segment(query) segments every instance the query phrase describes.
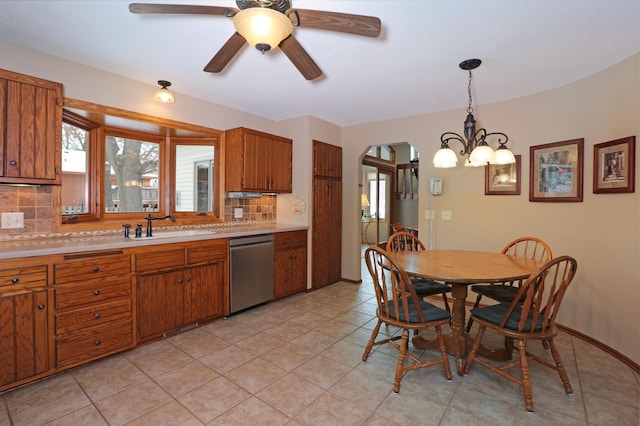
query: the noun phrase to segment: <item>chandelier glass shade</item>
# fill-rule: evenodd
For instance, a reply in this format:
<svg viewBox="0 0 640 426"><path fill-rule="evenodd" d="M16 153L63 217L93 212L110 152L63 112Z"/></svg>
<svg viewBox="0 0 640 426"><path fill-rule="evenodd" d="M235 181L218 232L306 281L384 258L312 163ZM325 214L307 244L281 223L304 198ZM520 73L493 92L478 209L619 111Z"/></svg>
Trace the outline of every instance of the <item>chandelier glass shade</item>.
<svg viewBox="0 0 640 426"><path fill-rule="evenodd" d="M282 13L276 10L264 7L253 7L239 11L234 17L232 21L237 32L244 37L250 45L263 52L270 50L278 46L280 42L290 35L293 29L293 25L290 19Z"/></svg>
<svg viewBox="0 0 640 426"><path fill-rule="evenodd" d="M456 153L449 146L449 141L458 141L464 146L459 155L466 156L465 166L477 167L489 164L508 164L515 163L515 156L506 146L509 137L501 132L493 132L489 133L483 128L476 130L476 121L473 115L471 87L472 89L472 77L471 70L477 68L482 62L478 59L469 59L459 64L460 68L469 72L468 94L469 100L466 119L464 123L464 136L451 132L446 132L441 135L441 147L436 153L433 160L434 168L448 168L455 167L458 161ZM495 152L489 145L486 139L491 137L497 137L498 147Z"/></svg>

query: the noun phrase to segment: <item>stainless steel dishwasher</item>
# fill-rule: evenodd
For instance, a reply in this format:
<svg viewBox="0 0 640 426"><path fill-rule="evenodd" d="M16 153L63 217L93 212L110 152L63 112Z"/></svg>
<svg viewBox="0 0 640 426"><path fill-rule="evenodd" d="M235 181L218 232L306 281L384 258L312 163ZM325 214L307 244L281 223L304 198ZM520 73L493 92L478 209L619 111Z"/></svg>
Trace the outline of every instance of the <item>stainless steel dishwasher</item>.
<svg viewBox="0 0 640 426"><path fill-rule="evenodd" d="M231 238L229 243L230 249L230 313L232 314L268 301L272 299L274 294L274 251L272 234L262 234L254 236Z"/></svg>

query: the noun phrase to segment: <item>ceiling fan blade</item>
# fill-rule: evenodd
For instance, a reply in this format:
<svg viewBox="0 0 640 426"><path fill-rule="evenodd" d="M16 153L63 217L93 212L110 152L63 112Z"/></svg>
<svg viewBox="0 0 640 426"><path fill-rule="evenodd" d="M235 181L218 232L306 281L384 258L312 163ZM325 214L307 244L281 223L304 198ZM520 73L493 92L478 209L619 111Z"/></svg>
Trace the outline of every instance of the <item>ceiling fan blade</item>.
<svg viewBox="0 0 640 426"><path fill-rule="evenodd" d="M211 15L233 16L239 10L234 8L216 6L196 5L157 4L136 3L132 3L128 6L131 13L144 14L188 14Z"/></svg>
<svg viewBox="0 0 640 426"><path fill-rule="evenodd" d="M305 50L294 37L292 34L282 41L279 45L280 48L283 52L291 61L294 65L307 80L312 80L321 76L322 75L322 71Z"/></svg>
<svg viewBox="0 0 640 426"><path fill-rule="evenodd" d="M295 25L302 27L328 30L348 33L371 37L376 37L380 34L381 28L381 22L379 18L367 16L315 10L296 9L292 9L286 13Z"/></svg>
<svg viewBox="0 0 640 426"><path fill-rule="evenodd" d="M241 35L235 32L221 48L206 66L203 71L208 72L217 73L221 72L238 51L243 47L246 41Z"/></svg>

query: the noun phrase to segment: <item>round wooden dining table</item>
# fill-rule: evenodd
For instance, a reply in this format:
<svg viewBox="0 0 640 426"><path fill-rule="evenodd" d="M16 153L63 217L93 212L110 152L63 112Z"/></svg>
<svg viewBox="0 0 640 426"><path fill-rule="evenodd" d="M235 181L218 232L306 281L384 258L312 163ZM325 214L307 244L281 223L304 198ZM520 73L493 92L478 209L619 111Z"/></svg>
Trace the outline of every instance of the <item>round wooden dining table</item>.
<svg viewBox="0 0 640 426"><path fill-rule="evenodd" d="M542 267L545 263L526 258L511 256L499 253L461 250L425 250L417 251L393 252L392 256L401 268L405 270L409 276L424 278L447 283L452 286L452 313L451 332L446 335L447 347L450 354L456 357L458 374L462 374L464 359L472 341L465 331L465 304L469 285L479 283L500 283L509 281L525 279ZM503 349L497 349L480 348L479 355L496 360L506 360L512 357ZM431 342L418 335L413 338L413 345L419 349L431 347Z"/></svg>

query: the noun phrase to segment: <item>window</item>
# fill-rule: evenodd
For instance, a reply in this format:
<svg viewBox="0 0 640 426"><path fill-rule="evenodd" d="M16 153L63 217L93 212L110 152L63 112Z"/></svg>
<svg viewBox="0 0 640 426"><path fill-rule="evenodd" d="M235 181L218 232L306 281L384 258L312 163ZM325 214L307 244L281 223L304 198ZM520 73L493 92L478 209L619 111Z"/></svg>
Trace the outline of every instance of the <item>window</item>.
<svg viewBox="0 0 640 426"><path fill-rule="evenodd" d="M221 197L219 172L214 155L218 148L221 131L65 98L62 132L62 185L53 188L55 198L60 200L60 207L54 214L54 230L58 232L82 230L118 229L125 223L140 223L146 214L164 215L171 214L180 219L179 225L222 222L220 203Z"/></svg>
<svg viewBox="0 0 640 426"><path fill-rule="evenodd" d="M105 137L105 160L104 165L105 173L103 193L105 213L124 212L160 212L160 195L161 185L159 181L161 159L160 150L160 140L157 136L153 142L151 136L126 137L128 133L109 129Z"/></svg>

